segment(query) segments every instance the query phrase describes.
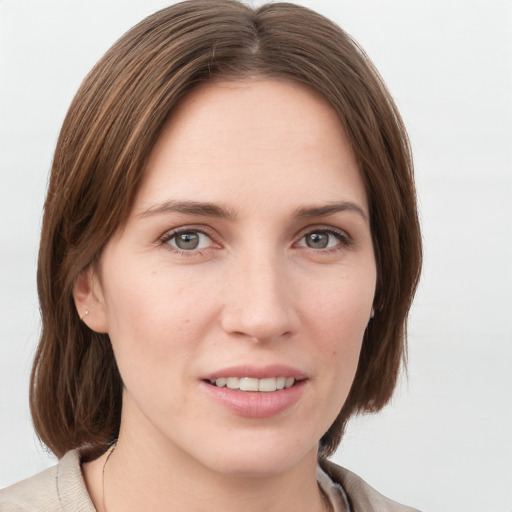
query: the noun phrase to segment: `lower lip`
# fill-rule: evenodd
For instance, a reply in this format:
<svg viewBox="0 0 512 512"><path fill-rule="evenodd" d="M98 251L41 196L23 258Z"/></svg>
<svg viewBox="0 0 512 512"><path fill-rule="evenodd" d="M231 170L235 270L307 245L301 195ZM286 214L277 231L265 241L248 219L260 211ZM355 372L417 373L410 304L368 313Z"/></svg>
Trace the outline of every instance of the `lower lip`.
<svg viewBox="0 0 512 512"><path fill-rule="evenodd" d="M222 405L226 407L237 415L248 418L267 418L275 416L285 411L297 403L304 391L307 379L304 379L294 384L292 387L274 392L249 392L231 389L224 387L220 388L203 381L202 384L206 392L214 399Z"/></svg>

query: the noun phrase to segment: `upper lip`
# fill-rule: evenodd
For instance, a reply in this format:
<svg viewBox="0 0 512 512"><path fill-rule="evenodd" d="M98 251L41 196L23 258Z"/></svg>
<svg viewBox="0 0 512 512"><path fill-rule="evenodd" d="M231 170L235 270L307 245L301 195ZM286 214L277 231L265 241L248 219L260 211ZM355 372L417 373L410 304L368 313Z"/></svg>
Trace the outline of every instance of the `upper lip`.
<svg viewBox="0 0 512 512"><path fill-rule="evenodd" d="M264 366L242 365L232 366L216 370L204 376L202 380L214 380L218 378L238 377L239 378L247 377L260 379L272 377L291 377L300 380L307 378L307 374L305 372L291 366L279 364L273 364Z"/></svg>

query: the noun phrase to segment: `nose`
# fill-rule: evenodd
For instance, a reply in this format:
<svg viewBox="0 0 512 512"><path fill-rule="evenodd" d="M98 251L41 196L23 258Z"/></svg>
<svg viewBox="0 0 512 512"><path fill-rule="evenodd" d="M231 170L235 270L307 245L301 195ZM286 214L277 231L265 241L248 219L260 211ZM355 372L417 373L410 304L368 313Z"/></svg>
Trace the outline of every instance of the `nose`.
<svg viewBox="0 0 512 512"><path fill-rule="evenodd" d="M293 298L292 284L284 262L279 262L276 257L261 255L254 255L243 258L235 265L237 269L232 269L225 284L226 288L226 293L221 322L223 330L231 335L262 342L267 342L289 336L295 331L298 321L298 317Z"/></svg>

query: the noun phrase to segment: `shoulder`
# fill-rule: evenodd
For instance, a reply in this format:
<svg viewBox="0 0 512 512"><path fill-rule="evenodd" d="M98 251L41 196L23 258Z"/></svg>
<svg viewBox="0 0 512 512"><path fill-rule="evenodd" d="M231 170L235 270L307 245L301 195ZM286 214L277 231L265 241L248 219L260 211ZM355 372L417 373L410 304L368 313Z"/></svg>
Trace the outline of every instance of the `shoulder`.
<svg viewBox="0 0 512 512"><path fill-rule="evenodd" d="M3 512L62 510L58 505L57 478L57 466L54 466L32 477L17 483L0 491L0 510Z"/></svg>
<svg viewBox="0 0 512 512"><path fill-rule="evenodd" d="M320 464L323 469L333 480L341 485L347 494L354 512L420 512L413 508L402 505L384 496L374 489L358 476L350 471L337 465L334 463L325 459L321 459Z"/></svg>
<svg viewBox="0 0 512 512"><path fill-rule="evenodd" d="M81 512L96 512L87 492L81 472L79 455L78 451L74 450L67 453L56 466L50 468L34 476L15 484L0 491L0 512L64 512L68 511Z"/></svg>

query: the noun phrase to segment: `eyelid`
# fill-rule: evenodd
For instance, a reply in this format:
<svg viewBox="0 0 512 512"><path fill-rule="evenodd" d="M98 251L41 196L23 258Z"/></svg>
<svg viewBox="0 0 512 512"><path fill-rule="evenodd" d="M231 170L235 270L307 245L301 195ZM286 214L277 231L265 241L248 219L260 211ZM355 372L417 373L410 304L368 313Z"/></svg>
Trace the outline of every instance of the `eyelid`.
<svg viewBox="0 0 512 512"><path fill-rule="evenodd" d="M198 254L205 250L209 249L214 245L220 246L215 241L213 233L212 235L212 230L205 226L190 225L186 225L168 230L162 235L157 240L158 245L163 246L167 245L168 250L181 254L191 255ZM201 234L208 237L212 243L208 247L200 249L188 250L183 250L168 244L169 241L181 234L192 232Z"/></svg>
<svg viewBox="0 0 512 512"><path fill-rule="evenodd" d="M301 230L297 236L297 242L295 242L295 245L301 241L309 234L317 232L322 233L326 233L335 237L339 240L340 244L332 247L316 250L319 252L323 251L325 252L334 249L338 249L340 245L343 247L350 247L354 241L347 231L333 226L317 225L312 225L314 226L309 226ZM304 245L300 245L299 247L305 247L309 248Z"/></svg>

